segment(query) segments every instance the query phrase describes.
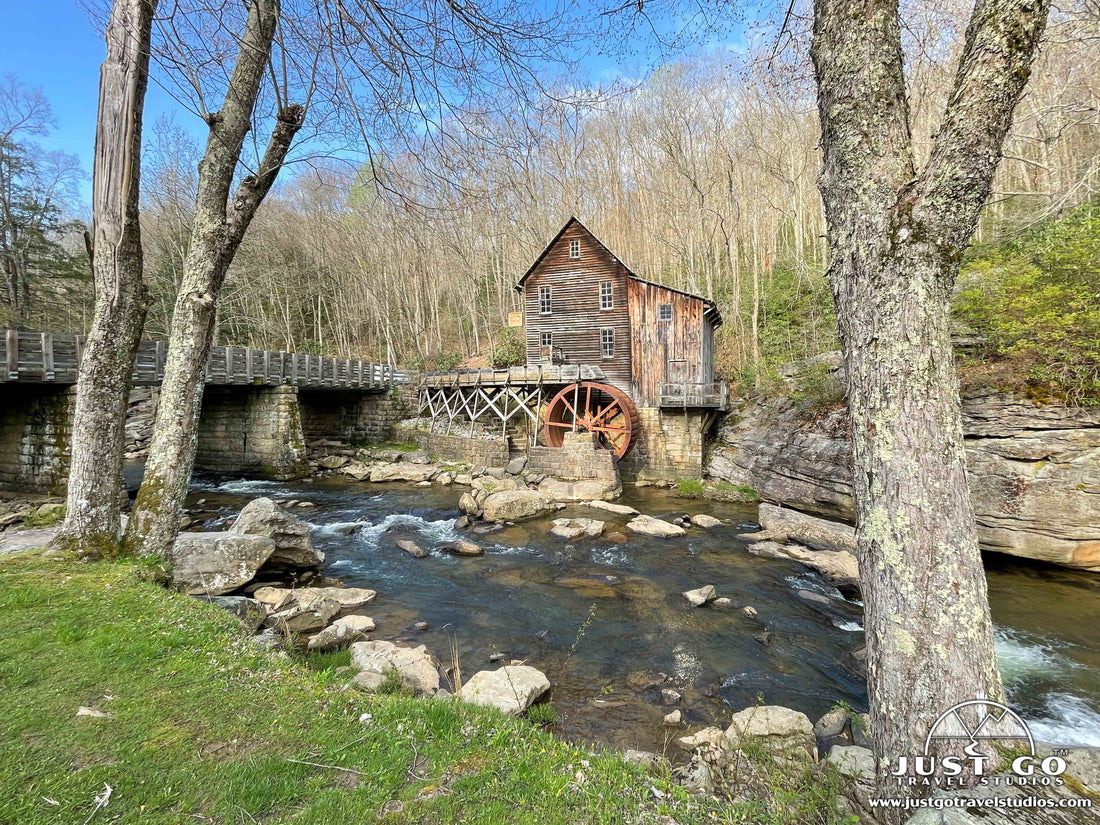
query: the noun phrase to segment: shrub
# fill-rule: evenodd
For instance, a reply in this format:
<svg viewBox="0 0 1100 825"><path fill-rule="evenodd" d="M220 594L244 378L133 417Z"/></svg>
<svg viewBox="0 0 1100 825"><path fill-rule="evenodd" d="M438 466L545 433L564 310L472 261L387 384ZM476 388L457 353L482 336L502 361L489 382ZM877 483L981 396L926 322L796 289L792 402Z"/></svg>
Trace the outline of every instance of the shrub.
<svg viewBox="0 0 1100 825"><path fill-rule="evenodd" d="M1049 395L1074 404L1100 403L1100 200L1079 206L1062 220L1046 220L1007 245L972 249L960 277L961 288L954 307L957 318L984 337L979 353L986 359L1010 359L1033 396Z"/></svg>
<svg viewBox="0 0 1100 825"><path fill-rule="evenodd" d="M526 363L526 345L519 329L511 327L503 327L499 333L489 361L494 369L503 369L514 366L518 366Z"/></svg>

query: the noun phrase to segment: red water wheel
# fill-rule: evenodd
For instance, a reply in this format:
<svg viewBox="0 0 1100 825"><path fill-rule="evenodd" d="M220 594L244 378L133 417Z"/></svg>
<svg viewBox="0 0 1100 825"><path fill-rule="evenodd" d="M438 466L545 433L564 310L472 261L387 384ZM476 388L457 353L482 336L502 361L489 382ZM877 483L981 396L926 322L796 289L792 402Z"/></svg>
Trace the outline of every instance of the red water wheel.
<svg viewBox="0 0 1100 825"><path fill-rule="evenodd" d="M563 389L550 401L547 409L544 432L545 442L552 447L562 447L565 433L573 430L597 433L600 446L614 452L617 458L621 458L629 451L639 432L639 418L636 408L628 396L616 387L605 384L590 382L581 382Z"/></svg>

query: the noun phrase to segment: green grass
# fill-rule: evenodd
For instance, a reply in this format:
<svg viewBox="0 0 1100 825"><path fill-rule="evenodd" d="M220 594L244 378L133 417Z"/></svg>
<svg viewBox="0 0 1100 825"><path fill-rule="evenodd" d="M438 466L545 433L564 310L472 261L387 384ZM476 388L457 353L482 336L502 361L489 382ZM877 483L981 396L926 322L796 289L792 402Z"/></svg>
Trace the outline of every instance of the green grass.
<svg viewBox="0 0 1100 825"><path fill-rule="evenodd" d="M558 716L552 704L548 702L532 705L526 712L526 718L533 724L542 727L550 727L556 724L560 721Z"/></svg>
<svg viewBox="0 0 1100 825"><path fill-rule="evenodd" d="M109 804L92 822L347 823L373 822L384 804L400 799L404 811L386 815L385 822L584 823L646 822L665 812L683 822L746 822L749 809L689 799L679 788L644 775L612 753L595 752L563 742L526 721L454 701L413 699L399 693L367 695L347 686L346 654L304 659L259 649L229 613L155 585L153 569L137 561L89 564L21 552L0 558L0 621L5 629L0 651L0 789L0 823L85 822L105 784L113 789ZM110 714L109 718L76 718L78 706L91 706ZM445 789L440 795L416 801L417 794L430 787ZM659 802L649 789L653 785L670 797Z"/></svg>
<svg viewBox="0 0 1100 825"><path fill-rule="evenodd" d="M752 503L758 501L758 493L749 485L737 485L727 482L702 481L693 479L678 479L673 488L673 492L677 497L692 499L706 499L718 501L741 503Z"/></svg>
<svg viewBox="0 0 1100 825"><path fill-rule="evenodd" d="M703 496L705 491L704 485L701 480L691 479L678 479L675 484L674 491L677 496L687 498L699 498Z"/></svg>

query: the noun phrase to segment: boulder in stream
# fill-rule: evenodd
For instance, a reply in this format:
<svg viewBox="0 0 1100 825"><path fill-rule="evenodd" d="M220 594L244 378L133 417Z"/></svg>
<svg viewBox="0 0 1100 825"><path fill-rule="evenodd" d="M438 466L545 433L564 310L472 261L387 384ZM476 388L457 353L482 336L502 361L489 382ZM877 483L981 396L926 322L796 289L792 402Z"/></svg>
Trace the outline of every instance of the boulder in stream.
<svg viewBox="0 0 1100 825"><path fill-rule="evenodd" d="M508 665L493 671L480 671L464 684L457 695L460 699L478 705L495 707L504 712L513 715L521 714L550 688L550 683L545 674L533 667L525 665Z"/></svg>
<svg viewBox="0 0 1100 825"><path fill-rule="evenodd" d="M639 515L626 524L627 528L635 532L645 535L663 538L676 537L685 535L684 529L661 519L646 515Z"/></svg>
<svg viewBox="0 0 1100 825"><path fill-rule="evenodd" d="M172 566L173 583L193 595L220 595L228 593L248 583L275 552L275 543L268 537L227 532L195 532L178 534L169 555Z"/></svg>
<svg viewBox="0 0 1100 825"><path fill-rule="evenodd" d="M312 546L309 525L286 512L272 498L262 497L250 501L242 510L231 529L232 533L267 537L274 542L275 549L267 561L272 564L298 568L310 568L320 566L325 560L324 554Z"/></svg>
<svg viewBox="0 0 1100 825"><path fill-rule="evenodd" d="M540 493L532 490L513 490L493 493L487 496L482 504L482 516L485 521L493 522L520 521L537 517L553 509L553 503Z"/></svg>

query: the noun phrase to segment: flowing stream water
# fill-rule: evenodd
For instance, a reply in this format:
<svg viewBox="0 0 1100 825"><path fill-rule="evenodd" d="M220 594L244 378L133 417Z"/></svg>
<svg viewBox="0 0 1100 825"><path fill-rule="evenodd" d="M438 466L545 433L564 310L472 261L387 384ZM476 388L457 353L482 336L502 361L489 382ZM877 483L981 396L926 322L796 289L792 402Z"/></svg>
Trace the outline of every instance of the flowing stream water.
<svg viewBox="0 0 1100 825"><path fill-rule="evenodd" d="M197 477L187 504L208 529L220 529L253 497L306 500L315 506L291 511L311 524L314 543L326 553L326 574L380 593L365 610L379 623L375 638L421 642L448 665L455 644L464 676L489 667L492 654L526 661L549 675L560 735L624 747L660 750L672 735L662 724L663 715L678 707L688 725L723 724L730 713L760 701L793 707L816 719L839 700L864 711L867 695L857 655L863 643L860 605L797 563L752 556L740 534L757 530L755 507L679 499L661 490L630 488L620 501L653 516L707 511L728 524L667 541L629 534L628 540L584 539L567 543L549 534L550 518L531 521L482 536L454 529L460 487L361 484L327 479L286 483ZM988 555L987 571L1001 667L1011 701L1039 739L1058 745L1100 745L1100 577ZM709 583L734 602L733 609L693 608L680 593ZM553 515L597 518L607 522L607 533L620 529L627 519L577 505ZM482 557L457 557L435 549L460 537L476 541L486 549ZM402 537L433 551L429 558L414 559L394 545ZM661 704L661 688L674 688L684 696L676 705ZM418 621L429 622L429 630L416 632ZM741 611L746 604L756 608L756 617Z"/></svg>

